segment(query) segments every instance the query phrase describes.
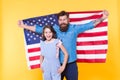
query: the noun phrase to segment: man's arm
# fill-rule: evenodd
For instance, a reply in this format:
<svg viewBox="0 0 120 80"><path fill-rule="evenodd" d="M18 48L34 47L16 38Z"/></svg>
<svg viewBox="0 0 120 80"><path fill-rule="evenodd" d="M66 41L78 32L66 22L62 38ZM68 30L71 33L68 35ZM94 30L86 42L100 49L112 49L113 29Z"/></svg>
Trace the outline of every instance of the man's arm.
<svg viewBox="0 0 120 80"><path fill-rule="evenodd" d="M95 23L93 25L95 26L106 19L107 18L109 14L107 10L104 10L103 12L103 16L100 18L92 22Z"/></svg>
<svg viewBox="0 0 120 80"><path fill-rule="evenodd" d="M103 12L103 16L102 17L98 19L85 24L80 25L76 25L75 29L74 29L77 33L78 34L87 30L92 29L98 24L107 18L109 14L108 11L104 10Z"/></svg>
<svg viewBox="0 0 120 80"><path fill-rule="evenodd" d="M23 23L23 21L19 20L18 22L18 26L25 29L35 32L35 26L28 26Z"/></svg>

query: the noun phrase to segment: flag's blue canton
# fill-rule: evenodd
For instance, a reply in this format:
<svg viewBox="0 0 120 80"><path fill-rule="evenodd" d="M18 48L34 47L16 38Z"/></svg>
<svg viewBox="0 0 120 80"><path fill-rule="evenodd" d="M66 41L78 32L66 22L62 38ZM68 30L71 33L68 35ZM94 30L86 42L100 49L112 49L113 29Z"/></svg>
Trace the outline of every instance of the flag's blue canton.
<svg viewBox="0 0 120 80"><path fill-rule="evenodd" d="M31 18L23 20L24 24L31 26L38 25L44 27L42 26L48 25L52 25L52 26L56 24L58 24L57 15L55 14L50 14L52 15L43 16ZM40 43L40 38L41 40L40 36L41 38L41 34L35 33L31 31L24 29L25 37L25 38L27 45L38 43Z"/></svg>

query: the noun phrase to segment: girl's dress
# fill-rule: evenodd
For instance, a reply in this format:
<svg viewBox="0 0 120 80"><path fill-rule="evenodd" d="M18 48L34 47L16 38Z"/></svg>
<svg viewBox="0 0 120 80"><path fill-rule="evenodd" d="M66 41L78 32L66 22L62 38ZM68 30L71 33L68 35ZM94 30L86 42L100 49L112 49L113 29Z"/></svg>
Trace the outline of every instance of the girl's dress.
<svg viewBox="0 0 120 80"><path fill-rule="evenodd" d="M61 76L58 72L58 68L60 67L60 62L58 57L59 53L58 48L59 50L58 45L62 44L61 43L61 41L57 39L53 39L55 40L49 42L41 41L40 45L41 49L41 55L44 56L43 63L42 61L41 67L44 71L43 76L44 76L44 80L61 80Z"/></svg>

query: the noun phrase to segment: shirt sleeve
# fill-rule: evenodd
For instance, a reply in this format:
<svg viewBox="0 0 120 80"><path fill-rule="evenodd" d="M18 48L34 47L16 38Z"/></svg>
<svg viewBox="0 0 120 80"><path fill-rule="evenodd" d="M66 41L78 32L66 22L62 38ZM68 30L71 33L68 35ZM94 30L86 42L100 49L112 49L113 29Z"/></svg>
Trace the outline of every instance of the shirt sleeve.
<svg viewBox="0 0 120 80"><path fill-rule="evenodd" d="M94 24L92 20L91 22L85 24L77 25L75 26L75 30L77 34L81 33L87 30L94 28Z"/></svg>
<svg viewBox="0 0 120 80"><path fill-rule="evenodd" d="M58 32L59 28L59 26L55 24L53 27L56 32Z"/></svg>
<svg viewBox="0 0 120 80"><path fill-rule="evenodd" d="M60 47L62 43L62 41L60 40L58 40L57 47Z"/></svg>
<svg viewBox="0 0 120 80"><path fill-rule="evenodd" d="M36 25L35 28L36 26L35 31L35 32L40 33L42 33L43 27L43 26Z"/></svg>

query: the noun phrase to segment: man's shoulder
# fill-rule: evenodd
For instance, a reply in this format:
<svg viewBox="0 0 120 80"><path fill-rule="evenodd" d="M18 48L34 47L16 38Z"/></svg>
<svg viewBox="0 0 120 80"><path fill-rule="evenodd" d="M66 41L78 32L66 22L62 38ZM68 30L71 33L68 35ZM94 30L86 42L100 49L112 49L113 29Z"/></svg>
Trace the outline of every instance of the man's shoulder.
<svg viewBox="0 0 120 80"><path fill-rule="evenodd" d="M57 24L53 25L54 30L55 29L58 29L59 27L59 25L55 25Z"/></svg>
<svg viewBox="0 0 120 80"><path fill-rule="evenodd" d="M73 29L74 28L78 25L74 24L69 24L69 28Z"/></svg>
<svg viewBox="0 0 120 80"><path fill-rule="evenodd" d="M60 26L56 24L54 25L52 26L54 27L58 27Z"/></svg>

